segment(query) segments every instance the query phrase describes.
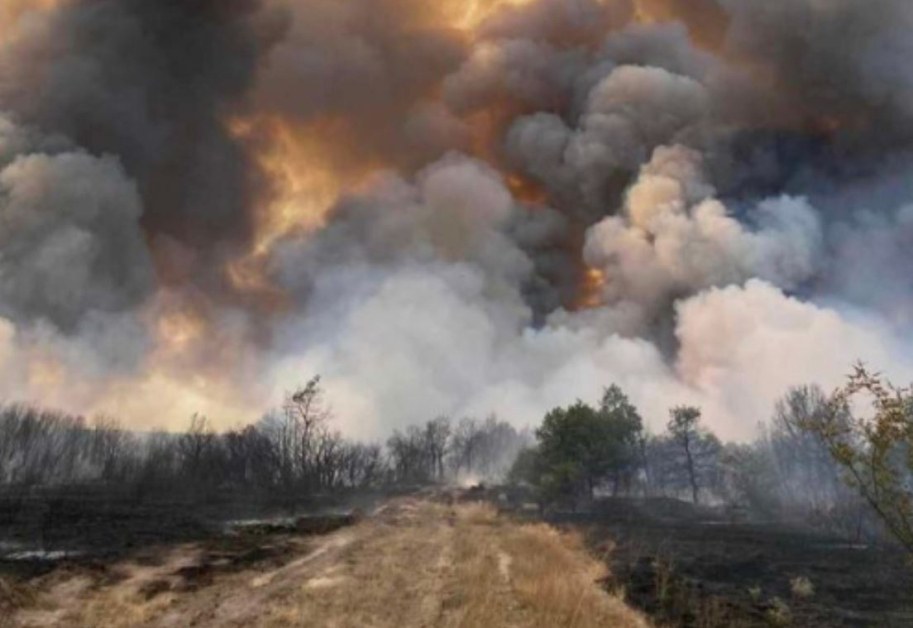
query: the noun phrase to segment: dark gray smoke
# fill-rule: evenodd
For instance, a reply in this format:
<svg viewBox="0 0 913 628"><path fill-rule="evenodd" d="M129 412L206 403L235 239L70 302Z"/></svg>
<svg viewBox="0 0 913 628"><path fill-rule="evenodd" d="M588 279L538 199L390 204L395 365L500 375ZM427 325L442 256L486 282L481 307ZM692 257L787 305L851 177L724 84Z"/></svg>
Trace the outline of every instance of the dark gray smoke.
<svg viewBox="0 0 913 628"><path fill-rule="evenodd" d="M268 185L241 144L229 134L226 117L242 109L267 51L284 35L287 14L266 7L258 0L80 0L65 2L56 10L25 19L11 44L0 53L0 108L18 122L40 128L43 132L63 135L93 156L112 155L135 182L143 202L142 223L149 236L163 235L210 255L221 247L242 244L248 236L252 202Z"/></svg>
<svg viewBox="0 0 913 628"><path fill-rule="evenodd" d="M595 397L603 385L618 381L657 422L674 403L699 403L722 436L745 437L789 385L810 380L833 385L855 358L867 358L902 377L913 372L895 348L909 331L913 284L904 271L913 261L911 150L913 11L905 0L770 0L532 0L522 3L397 0L72 0L18 17L0 39L0 317L0 363L63 355L66 366L85 354L132 355L136 379L102 378L83 391L87 409L136 408L145 399L181 397L179 407L239 408L229 422L316 372L322 372L348 429L372 434L442 412L486 414L493 410L518 423L534 421L549 406ZM346 184L333 208L258 251L255 290L229 278L234 264L250 255L260 219L283 184L261 159L274 140L266 120L312 148L309 163L282 166L328 170ZM49 384L28 374L15 385L31 396ZM466 12L486 5L491 11L480 19Z"/></svg>
<svg viewBox="0 0 913 628"><path fill-rule="evenodd" d="M21 323L44 318L66 331L72 331L90 311L117 312L135 307L151 293L154 283L151 264L138 222L142 213L142 204L135 185L125 174L118 160L111 156L96 158L60 139L41 138L0 116L0 214L3 226L0 238L0 315Z"/></svg>

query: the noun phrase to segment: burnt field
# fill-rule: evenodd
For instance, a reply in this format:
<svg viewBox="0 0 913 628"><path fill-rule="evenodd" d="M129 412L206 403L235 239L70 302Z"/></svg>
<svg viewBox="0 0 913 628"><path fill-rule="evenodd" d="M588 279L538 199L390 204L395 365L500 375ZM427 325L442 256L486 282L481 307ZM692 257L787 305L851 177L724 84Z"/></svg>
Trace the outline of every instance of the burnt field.
<svg viewBox="0 0 913 628"><path fill-rule="evenodd" d="M496 500L500 491L480 489L456 492L410 491L425 496L391 499L380 495L302 501L296 504L212 499L197 504L189 500L151 500L136 505L72 490L51 503L33 496L28 504L20 504L15 523L4 521L0 575L0 606L24 609L24 626L50 615L95 612L89 600L124 590L133 612L157 618L174 604L190 605L179 612L211 622L211 613L232 597L224 592L276 571L275 586L293 587L288 575L301 567L319 588L337 581L336 566L326 574L303 560L349 541L345 528L354 526L366 540L382 530L397 530L404 502L410 514L421 503L441 510L443 519L426 530L402 529L399 542L404 555L429 540L421 534L437 534L455 525L447 508L472 509L480 502ZM585 512L553 512L544 517L555 527L581 536L590 555L606 563L609 576L599 580L603 590L645 613L656 625L712 628L768 626L836 627L913 625L913 567L893 548L853 543L800 526L781 523L734 522L720 511L670 499L602 499ZM513 524L528 518L509 508L497 519L506 531L527 529ZM82 583L77 596L70 592L74 582ZM276 601L266 597L260 603L265 609ZM407 576L402 586L420 586ZM80 615L74 625L92 624ZM480 546L472 549L481 556L489 551Z"/></svg>
<svg viewBox="0 0 913 628"><path fill-rule="evenodd" d="M436 490L390 499L358 519L323 519L324 526L286 527L269 524L245 527L232 534L203 540L146 547L109 561L82 559L62 562L53 570L28 578L0 578L0 626L21 628L43 626L114 627L161 626L374 626L378 628L426 628L430 626L522 626L549 628L554 626L648 628L644 617L599 585L605 567L588 555L577 535L562 535L546 524L518 525L514 517L502 516L490 504L452 498Z"/></svg>
<svg viewBox="0 0 913 628"><path fill-rule="evenodd" d="M351 523L363 509L371 508L382 496L366 492L294 499L269 496L254 497L227 492L197 500L191 495L158 496L139 500L133 495L85 487L71 487L66 489L32 491L27 494L3 493L0 497L0 574L28 578L43 574L67 563L105 563L154 548L194 541L207 541L280 533L320 534Z"/></svg>
<svg viewBox="0 0 913 628"><path fill-rule="evenodd" d="M620 499L601 501L593 512L556 514L548 518L554 523L582 531L592 551L605 558L613 575L604 583L610 589L623 590L626 601L650 614L661 626L760 626L783 625L812 627L913 626L913 567L898 549L859 544L794 525L779 523L735 523L711 509L698 509L677 500L647 500Z"/></svg>

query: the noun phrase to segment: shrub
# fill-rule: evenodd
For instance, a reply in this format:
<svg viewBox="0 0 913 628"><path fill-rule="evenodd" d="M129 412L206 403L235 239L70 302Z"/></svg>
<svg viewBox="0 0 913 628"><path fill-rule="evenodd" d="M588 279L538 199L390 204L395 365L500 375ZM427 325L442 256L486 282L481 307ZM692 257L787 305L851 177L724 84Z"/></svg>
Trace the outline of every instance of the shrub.
<svg viewBox="0 0 913 628"><path fill-rule="evenodd" d="M793 596L798 599L806 599L811 597L815 594L815 589L813 584L808 577L800 576L790 580L790 588Z"/></svg>

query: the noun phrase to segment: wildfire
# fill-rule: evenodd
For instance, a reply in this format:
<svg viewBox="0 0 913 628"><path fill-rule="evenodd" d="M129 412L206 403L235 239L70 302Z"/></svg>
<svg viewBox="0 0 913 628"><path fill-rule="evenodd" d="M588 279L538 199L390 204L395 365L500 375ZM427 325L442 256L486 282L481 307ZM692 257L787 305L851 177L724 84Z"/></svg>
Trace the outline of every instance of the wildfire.
<svg viewBox="0 0 913 628"><path fill-rule="evenodd" d="M299 126L278 117L260 117L230 120L229 126L234 136L249 144L262 170L270 181L271 191L254 210L254 235L251 249L227 265L224 273L238 293L254 296L258 304L272 310L280 308L285 304L285 296L271 284L268 273L270 251L278 240L288 235L310 233L321 228L344 186L354 185L355 176L341 172L330 157L333 137L338 131L330 119Z"/></svg>
<svg viewBox="0 0 913 628"><path fill-rule="evenodd" d="M317 123L301 129L279 118L256 118L230 121L230 128L235 136L252 144L261 167L269 178L273 187L273 195L257 210L254 254L264 254L278 238L295 231L311 231L321 227L327 214L339 195L343 185L341 178L325 160L321 136L332 135L331 122Z"/></svg>

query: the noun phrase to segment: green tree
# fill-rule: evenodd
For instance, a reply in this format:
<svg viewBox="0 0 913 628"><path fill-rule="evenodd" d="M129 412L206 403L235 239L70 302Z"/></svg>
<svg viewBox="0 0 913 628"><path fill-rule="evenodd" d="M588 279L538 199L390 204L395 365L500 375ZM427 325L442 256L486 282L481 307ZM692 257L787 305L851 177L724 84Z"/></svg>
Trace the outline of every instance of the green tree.
<svg viewBox="0 0 913 628"><path fill-rule="evenodd" d="M612 472L614 484L614 493L618 492L621 482L628 482L638 467L643 466L644 471L648 473L645 463L644 451L645 433L642 419L638 411L618 385L613 384L604 390L599 409L601 414L609 424L611 434L609 438L621 444Z"/></svg>
<svg viewBox="0 0 913 628"><path fill-rule="evenodd" d="M530 447L521 450L518 454L508 473L507 478L508 482L512 484L519 484L524 483L532 485L539 485L539 478L541 471L541 459L537 447Z"/></svg>
<svg viewBox="0 0 913 628"><path fill-rule="evenodd" d="M635 408L617 386L607 388L599 407L594 408L580 401L568 407L554 409L547 414L536 434L539 444L538 450L542 472L539 479L540 486L548 492L592 497L595 487L611 477L617 479L621 474L635 466L637 458L637 438L642 430L642 421Z"/></svg>

